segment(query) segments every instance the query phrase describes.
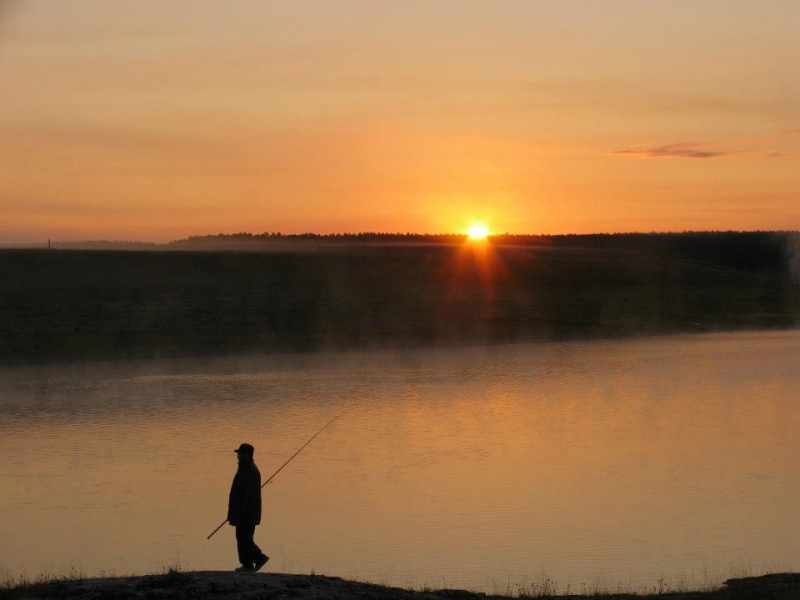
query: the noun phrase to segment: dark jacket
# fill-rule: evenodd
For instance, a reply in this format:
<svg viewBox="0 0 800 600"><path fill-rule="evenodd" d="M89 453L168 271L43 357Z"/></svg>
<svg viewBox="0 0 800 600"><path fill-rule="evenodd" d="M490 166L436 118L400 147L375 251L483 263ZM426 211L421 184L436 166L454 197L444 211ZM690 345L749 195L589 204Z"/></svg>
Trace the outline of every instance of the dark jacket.
<svg viewBox="0 0 800 600"><path fill-rule="evenodd" d="M261 474L253 461L240 466L233 480L230 492L227 521L233 526L252 525L259 525L261 521Z"/></svg>

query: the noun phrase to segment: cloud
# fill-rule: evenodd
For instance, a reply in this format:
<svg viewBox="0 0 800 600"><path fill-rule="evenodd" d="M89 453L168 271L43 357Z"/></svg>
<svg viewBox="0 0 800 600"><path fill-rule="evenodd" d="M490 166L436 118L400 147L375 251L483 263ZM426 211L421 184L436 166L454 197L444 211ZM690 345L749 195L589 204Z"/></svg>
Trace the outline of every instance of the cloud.
<svg viewBox="0 0 800 600"><path fill-rule="evenodd" d="M800 129L786 129L766 134L751 136L720 142L685 142L666 144L637 144L624 149L610 152L610 156L617 156L643 158L680 158L699 159L722 158L772 159L791 158L798 156L797 139L800 134Z"/></svg>
<svg viewBox="0 0 800 600"><path fill-rule="evenodd" d="M707 143L688 142L654 146L641 146L612 152L613 155L627 156L645 158L663 158L667 157L700 159L717 158L731 156L740 153L736 151L731 151L717 150L710 148L711 144Z"/></svg>

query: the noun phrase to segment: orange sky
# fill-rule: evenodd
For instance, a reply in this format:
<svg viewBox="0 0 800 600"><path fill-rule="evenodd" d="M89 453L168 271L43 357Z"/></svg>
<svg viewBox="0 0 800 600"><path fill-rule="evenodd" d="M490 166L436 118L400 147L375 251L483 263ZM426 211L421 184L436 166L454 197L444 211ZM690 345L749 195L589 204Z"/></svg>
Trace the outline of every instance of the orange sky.
<svg viewBox="0 0 800 600"><path fill-rule="evenodd" d="M119 0L0 1L0 244L95 239L162 241L216 232L462 232L478 220L497 233L571 233L703 229L800 229L800 3L795 0L674 0L667 2L632 0L321 0L297 1Z"/></svg>

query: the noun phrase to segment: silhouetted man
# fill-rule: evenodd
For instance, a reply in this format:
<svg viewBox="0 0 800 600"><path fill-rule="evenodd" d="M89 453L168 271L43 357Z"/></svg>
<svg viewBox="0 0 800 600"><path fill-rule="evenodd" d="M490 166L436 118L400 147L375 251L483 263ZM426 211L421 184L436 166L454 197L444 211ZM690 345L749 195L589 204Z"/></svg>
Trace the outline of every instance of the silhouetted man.
<svg viewBox="0 0 800 600"><path fill-rule="evenodd" d="M238 458L238 469L231 486L227 519L230 525L235 526L238 555L241 566L236 571L258 571L269 559L254 542L255 527L261 523L261 478L260 473L253 460L254 446L243 442L236 451Z"/></svg>

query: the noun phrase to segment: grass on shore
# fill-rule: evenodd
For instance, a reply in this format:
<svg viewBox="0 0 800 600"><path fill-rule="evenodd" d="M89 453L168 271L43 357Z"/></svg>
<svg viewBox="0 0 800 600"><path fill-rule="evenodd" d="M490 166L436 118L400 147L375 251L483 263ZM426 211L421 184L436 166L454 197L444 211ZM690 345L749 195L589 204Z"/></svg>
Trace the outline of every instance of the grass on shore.
<svg viewBox="0 0 800 600"><path fill-rule="evenodd" d="M240 578L234 573L194 573L184 570L178 563L162 567L161 572L137 577L101 573L97 576L88 577L74 569L63 575L40 574L32 578L24 574L16 576L0 568L0 600L11 600L57 598L96 598L108 593L115 597L157 597L163 600L182 600L196 597L203 578L218 576L222 581L212 580L211 587L220 599L244 597L269 590L270 597L287 591L299 598L354 598L380 600L495 600L510 599L523 600L566 599L575 600L597 598L608 600L756 600L764 599L785 600L797 598L800 590L800 573L767 574L759 577L749 576L729 581L727 586L709 584L697 587L683 583L672 585L662 579L652 587L636 590L623 585L615 590L597 586L593 589L583 584L580 589L562 588L545 574L540 581L523 584L512 584L489 593L447 588L435 589L427 585L404 589L320 575L272 574L265 578ZM88 593L81 584L85 580L93 580ZM237 582L231 588L228 576ZM130 577L134 582L119 582ZM108 583L97 583L107 577Z"/></svg>
<svg viewBox="0 0 800 600"><path fill-rule="evenodd" d="M16 576L5 570L0 571L0 600L7 600L30 597L35 597L44 593L53 588L55 584L81 580L85 577L73 567L68 573L59 575L39 574L32 578L24 572Z"/></svg>
<svg viewBox="0 0 800 600"><path fill-rule="evenodd" d="M11 600L41 596L53 591L55 587L72 582L79 582L88 577L73 567L65 574L56 575L42 574L31 577L24 572L16 576L5 570L0 570L0 600ZM160 587L179 587L188 582L189 576L178 563L162 567L162 572L151 576L159 577ZM101 572L95 577L113 577L117 575Z"/></svg>
<svg viewBox="0 0 800 600"><path fill-rule="evenodd" d="M491 593L446 589L438 590L428 585L421 586L411 586L406 590L412 594L433 595L445 597L457 596L463 600L474 595L475 600L489 597L522 599L520 600L555 598L605 598L610 600L625 598L637 598L645 600L649 598L700 597L721 591L719 587L709 586L704 589L679 589L671 587L662 580L651 588L638 591L625 590L623 585L615 591L599 588L591 589L584 584L580 590L561 590L558 584L545 575L541 581L522 584L510 584L503 589L497 589ZM7 571L0 570L0 600L20 600L24 598L63 596L64 586L81 581L90 577L73 568L68 573L57 575L41 574L31 577L24 573L16 576ZM160 589L167 588L179 588L191 582L191 573L186 571L178 564L163 566L161 572L144 576ZM90 578L116 577L115 573L110 574L103 572ZM360 582L353 581L348 583L358 586ZM318 575L312 570L309 577Z"/></svg>

